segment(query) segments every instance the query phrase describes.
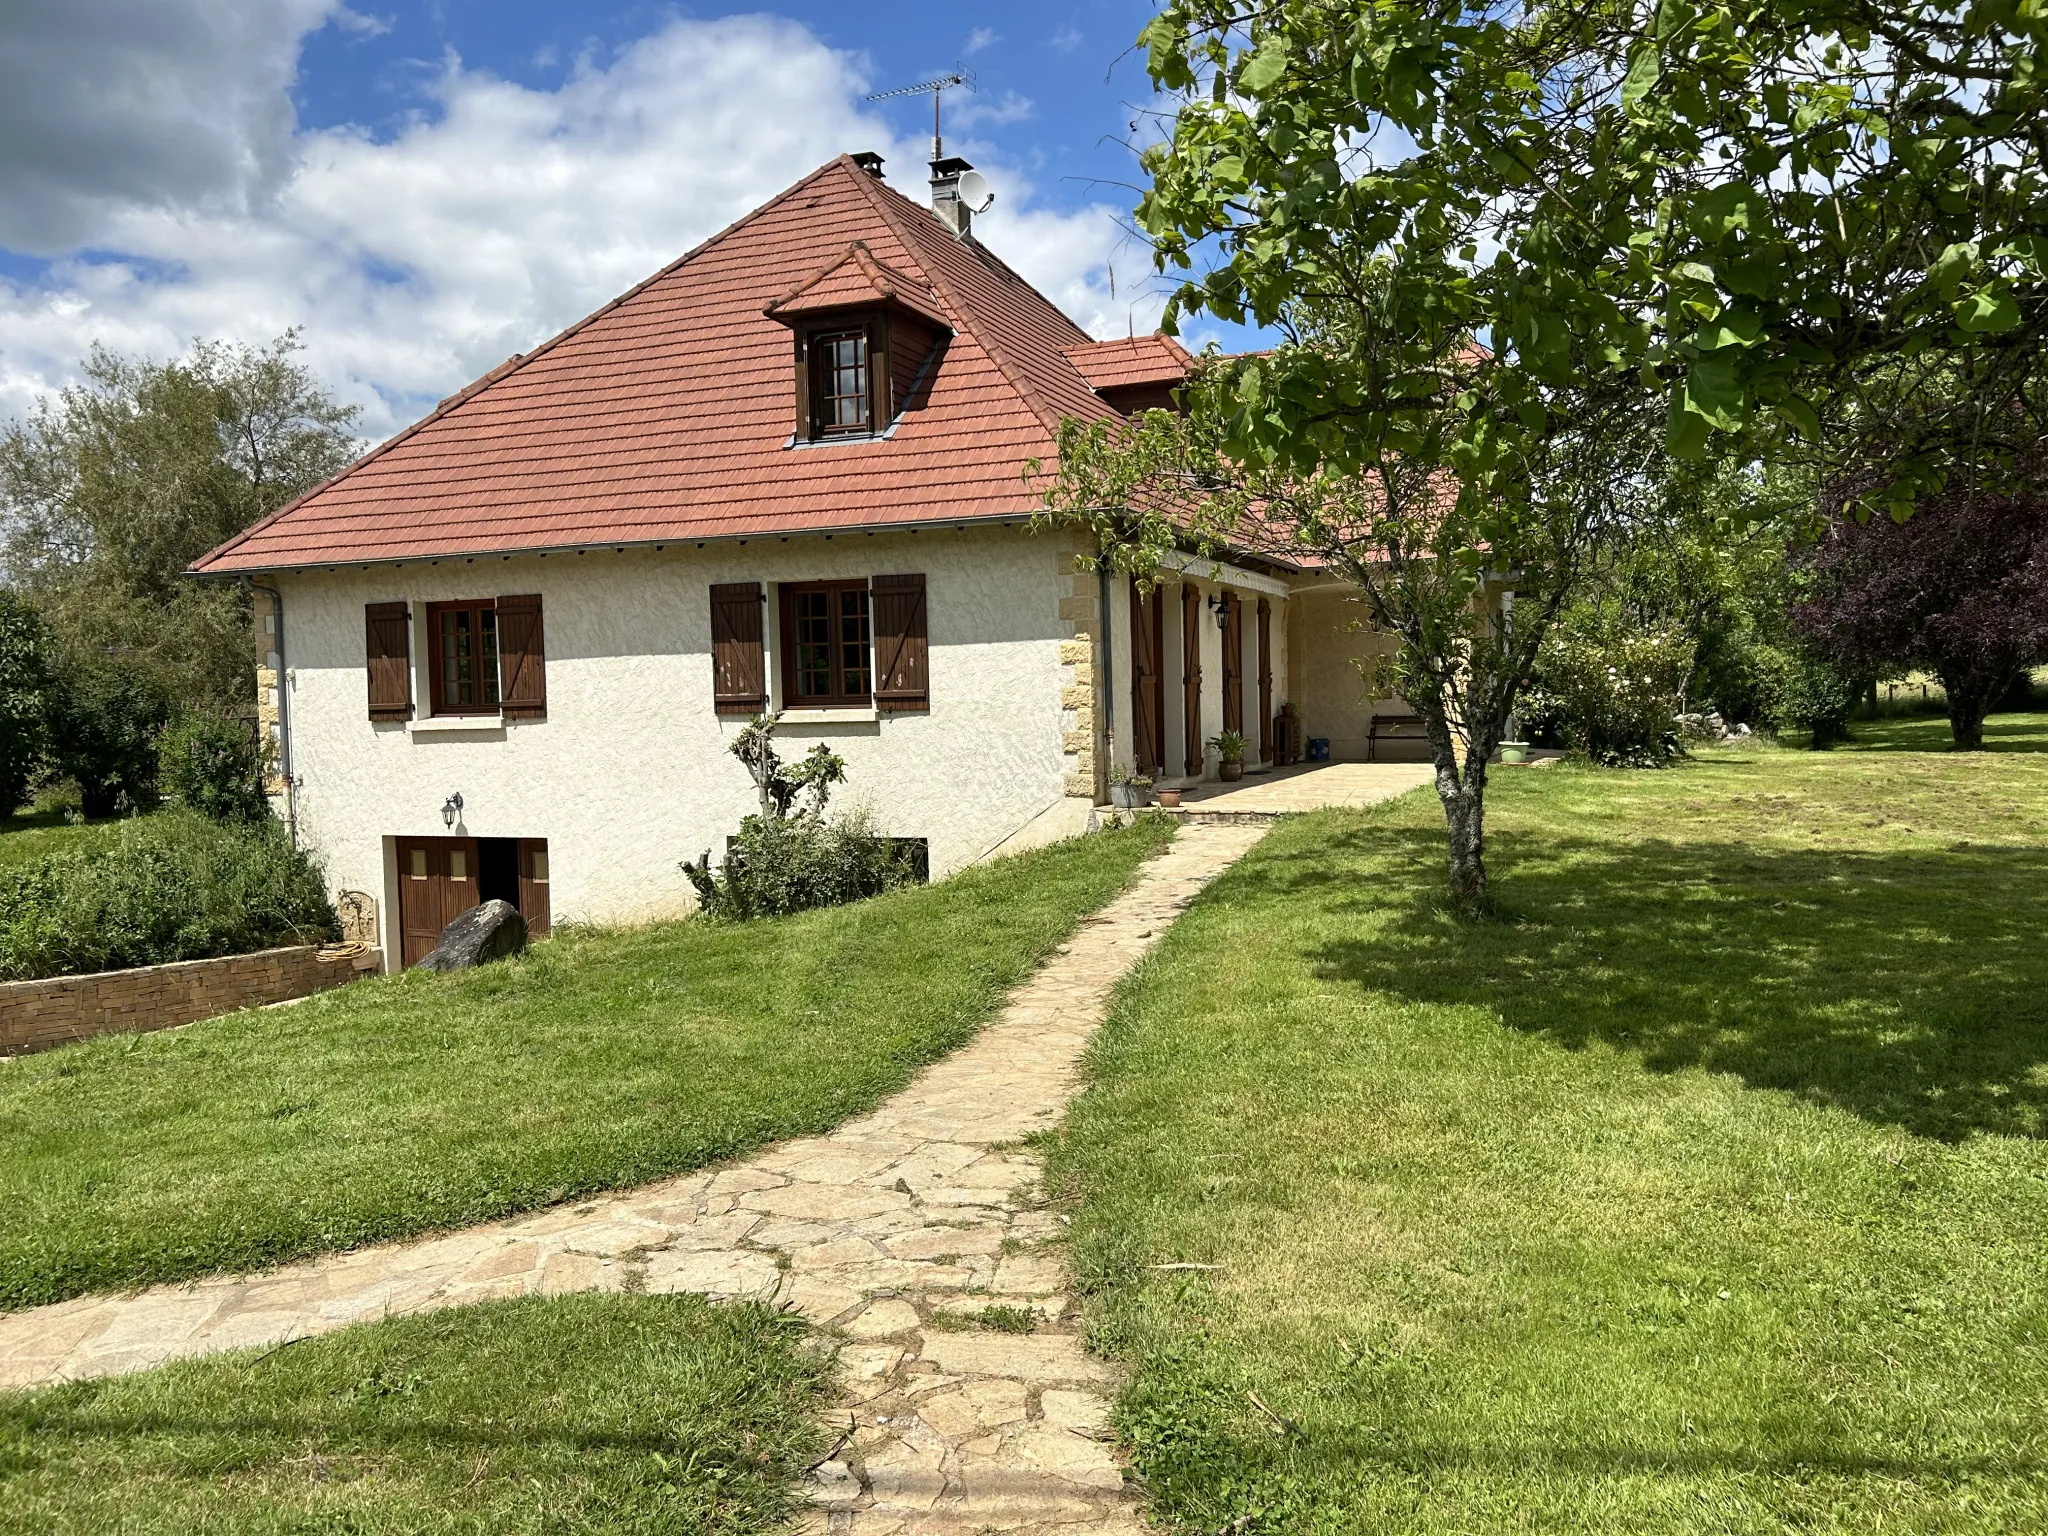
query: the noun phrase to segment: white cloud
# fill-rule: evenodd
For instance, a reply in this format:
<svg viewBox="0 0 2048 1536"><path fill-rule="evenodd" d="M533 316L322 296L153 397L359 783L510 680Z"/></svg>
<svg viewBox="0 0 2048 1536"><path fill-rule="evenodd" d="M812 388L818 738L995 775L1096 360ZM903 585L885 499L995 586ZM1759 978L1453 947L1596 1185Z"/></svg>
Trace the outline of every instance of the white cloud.
<svg viewBox="0 0 2048 1536"><path fill-rule="evenodd" d="M969 55L982 51L1001 39L994 29L987 27L977 27L972 30L963 49Z"/></svg>
<svg viewBox="0 0 2048 1536"><path fill-rule="evenodd" d="M1071 25L1061 27L1048 40L1051 47L1063 53L1071 52L1080 46L1085 40L1084 36L1078 28Z"/></svg>
<svg viewBox="0 0 2048 1536"><path fill-rule="evenodd" d="M1034 102L1013 90L1006 90L1000 98L990 100L972 96L952 107L948 119L949 127L961 130L981 125L1007 125L1028 119L1034 112Z"/></svg>
<svg viewBox="0 0 2048 1536"><path fill-rule="evenodd" d="M896 139L859 99L866 86L859 59L831 50L796 22L752 15L713 21L679 19L600 62L580 62L556 90L534 90L449 61L429 89L432 109L384 143L349 128L283 133L284 166L268 196L226 201L205 191L169 205L140 198L102 204L82 247L109 255L64 254L37 283L0 283L0 413L12 413L67 380L94 339L131 354L172 355L196 336L261 340L303 325L311 364L343 397L365 405L365 429L382 437L455 388L603 303L835 154L868 147L889 155L907 192L922 197L922 144ZM1027 182L982 154L1002 201L978 226L988 243L1098 335L1149 328L1156 302L1131 321L1121 268L1146 269L1135 253L1120 257L1118 298L1110 300L1104 261L1123 240L1109 207L1065 213L1034 207Z"/></svg>
<svg viewBox="0 0 2048 1536"><path fill-rule="evenodd" d="M134 204L247 208L273 190L288 170L292 110L288 96L303 36L347 9L335 0L7 0L0 28L0 246L47 256L88 238L110 210Z"/></svg>

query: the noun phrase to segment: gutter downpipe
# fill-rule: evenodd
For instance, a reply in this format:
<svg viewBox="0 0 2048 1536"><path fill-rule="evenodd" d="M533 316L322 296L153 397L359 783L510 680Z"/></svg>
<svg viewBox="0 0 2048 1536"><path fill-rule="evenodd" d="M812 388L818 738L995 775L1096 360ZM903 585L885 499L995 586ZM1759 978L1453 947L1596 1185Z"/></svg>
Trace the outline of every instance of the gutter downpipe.
<svg viewBox="0 0 2048 1536"><path fill-rule="evenodd" d="M256 584L245 576L241 581L246 590L263 593L271 598L276 621L275 632L278 666L276 676L279 701L280 762L287 816L288 832L293 849L299 848L296 821L296 782L293 771L292 742L290 726L290 684L286 666L286 629L282 593L273 587Z"/></svg>
<svg viewBox="0 0 2048 1536"><path fill-rule="evenodd" d="M1101 692L1104 750L1103 776L1105 785L1112 769L1115 737L1114 716L1114 684L1109 572L1106 563L1098 560L1099 608L1101 618L1101 645L1103 665L1103 683Z"/></svg>

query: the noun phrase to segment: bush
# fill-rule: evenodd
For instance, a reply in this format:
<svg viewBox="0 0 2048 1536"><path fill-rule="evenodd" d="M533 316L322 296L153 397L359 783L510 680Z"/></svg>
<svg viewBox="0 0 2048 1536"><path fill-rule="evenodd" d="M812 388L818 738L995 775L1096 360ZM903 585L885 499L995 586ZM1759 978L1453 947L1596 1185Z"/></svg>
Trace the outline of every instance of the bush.
<svg viewBox="0 0 2048 1536"><path fill-rule="evenodd" d="M263 762L254 737L244 723L224 716L196 713L185 716L164 733L158 747L158 788L178 803L219 823L254 822L268 816L268 803L262 787Z"/></svg>
<svg viewBox="0 0 2048 1536"><path fill-rule="evenodd" d="M1526 730L1554 737L1598 762L1612 766L1660 767L1679 750L1674 717L1692 655L1692 644L1682 633L1616 630L1604 633L1559 629L1546 640L1522 708Z"/></svg>
<svg viewBox="0 0 2048 1536"><path fill-rule="evenodd" d="M50 687L49 646L47 634L36 611L11 593L0 591L0 820L4 820L30 799L34 781L43 763Z"/></svg>
<svg viewBox="0 0 2048 1536"><path fill-rule="evenodd" d="M1848 739L1848 718L1864 693L1865 684L1824 659L1809 653L1799 653L1789 657L1779 712L1781 723L1810 733L1810 746L1818 751Z"/></svg>
<svg viewBox="0 0 2048 1536"><path fill-rule="evenodd" d="M713 872L705 863L686 865L705 915L722 920L747 920L857 901L918 880L912 854L896 841L876 835L870 815L857 810L834 821L805 811L784 818L749 816L729 844L724 865Z"/></svg>
<svg viewBox="0 0 2048 1536"><path fill-rule="evenodd" d="M157 741L173 712L172 697L160 681L138 665L120 666L97 661L65 669L59 678L56 701L50 715L51 756L57 769L78 784L84 814L95 818L151 808L157 801Z"/></svg>
<svg viewBox="0 0 2048 1536"><path fill-rule="evenodd" d="M862 809L832 822L825 813L831 790L845 779L845 762L820 742L792 769L784 764L772 744L780 715L757 716L735 739L730 751L746 766L759 794L761 812L745 818L737 835L730 839L724 865L714 870L708 849L700 861L681 865L699 897L701 911L717 920L746 920L855 901L922 878L913 853L901 843L876 835L870 815Z"/></svg>
<svg viewBox="0 0 2048 1536"><path fill-rule="evenodd" d="M38 861L0 872L0 980L30 979L244 953L282 944L317 942L332 932L334 922L320 869L289 844L282 829L268 819L252 825L224 826L189 811L170 811L111 829L113 836L95 846L47 855Z"/></svg>

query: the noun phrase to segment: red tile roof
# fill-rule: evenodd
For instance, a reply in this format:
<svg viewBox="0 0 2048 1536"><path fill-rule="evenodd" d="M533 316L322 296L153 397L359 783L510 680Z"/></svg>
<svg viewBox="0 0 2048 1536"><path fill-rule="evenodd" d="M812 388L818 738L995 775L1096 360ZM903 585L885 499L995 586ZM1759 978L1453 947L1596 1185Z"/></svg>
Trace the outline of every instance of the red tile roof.
<svg viewBox="0 0 2048 1536"><path fill-rule="evenodd" d="M325 484L194 563L195 572L220 574L456 554L583 547L1025 516L1038 505L1020 477L1026 459L1049 456L1062 416L1098 417L1106 407L1067 355L1090 338L980 243L959 241L931 214L842 156L545 345L498 368ZM858 281L935 310L956 333L923 390L888 438L789 448L795 409L788 332L764 311L811 288L833 293Z"/></svg>
<svg viewBox="0 0 2048 1536"><path fill-rule="evenodd" d="M763 311L773 319L786 320L848 308L895 304L949 329L951 323L932 288L875 260L865 241L855 241L843 254Z"/></svg>
<svg viewBox="0 0 2048 1536"><path fill-rule="evenodd" d="M1121 340L1091 341L1067 348L1064 354L1093 390L1105 391L1138 386L1173 385L1183 382L1193 365L1193 358L1177 340L1161 333Z"/></svg>

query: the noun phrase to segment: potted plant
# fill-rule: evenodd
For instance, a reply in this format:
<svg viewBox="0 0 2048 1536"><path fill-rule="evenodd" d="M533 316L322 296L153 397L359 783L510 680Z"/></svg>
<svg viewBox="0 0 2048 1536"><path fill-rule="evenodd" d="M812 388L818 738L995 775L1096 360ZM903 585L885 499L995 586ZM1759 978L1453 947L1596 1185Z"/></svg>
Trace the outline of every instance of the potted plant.
<svg viewBox="0 0 2048 1536"><path fill-rule="evenodd" d="M1504 764L1523 764L1527 762L1529 743L1521 741L1503 741L1500 745L1500 761Z"/></svg>
<svg viewBox="0 0 2048 1536"><path fill-rule="evenodd" d="M1243 772L1243 759L1248 742L1240 732L1226 730L1211 738L1208 744L1219 756L1219 778L1227 782L1241 779Z"/></svg>
<svg viewBox="0 0 2048 1536"><path fill-rule="evenodd" d="M1153 781L1149 776L1134 774L1120 764L1113 764L1110 771L1110 803L1120 808L1137 808L1148 804Z"/></svg>
<svg viewBox="0 0 2048 1536"><path fill-rule="evenodd" d="M1183 791L1179 788L1159 788L1157 792L1158 802L1162 808L1175 809L1181 806Z"/></svg>

